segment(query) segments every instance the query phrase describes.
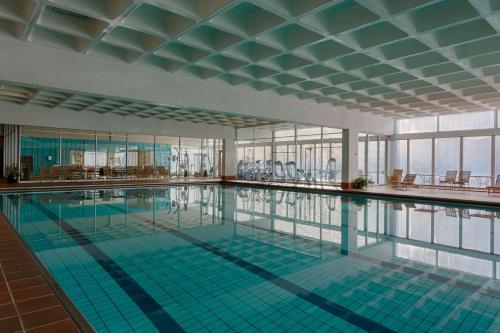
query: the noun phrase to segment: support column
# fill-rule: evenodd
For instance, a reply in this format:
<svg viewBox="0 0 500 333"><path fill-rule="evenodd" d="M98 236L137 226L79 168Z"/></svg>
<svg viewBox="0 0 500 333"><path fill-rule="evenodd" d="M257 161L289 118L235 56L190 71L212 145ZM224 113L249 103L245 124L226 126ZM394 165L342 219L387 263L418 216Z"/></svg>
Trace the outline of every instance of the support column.
<svg viewBox="0 0 500 333"><path fill-rule="evenodd" d="M358 151L359 133L357 130L349 129L342 129L342 180L341 185L343 189L348 189L353 187L353 181L357 178L358 174Z"/></svg>
<svg viewBox="0 0 500 333"><path fill-rule="evenodd" d="M236 179L235 175L236 159L236 151L235 140L227 138L223 140L223 155L221 180L232 180Z"/></svg>

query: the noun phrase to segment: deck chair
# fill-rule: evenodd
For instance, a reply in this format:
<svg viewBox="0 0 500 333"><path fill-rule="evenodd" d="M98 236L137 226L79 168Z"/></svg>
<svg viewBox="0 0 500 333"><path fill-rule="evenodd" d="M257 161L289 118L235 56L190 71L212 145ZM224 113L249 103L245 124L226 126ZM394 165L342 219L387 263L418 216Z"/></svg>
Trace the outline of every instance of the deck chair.
<svg viewBox="0 0 500 333"><path fill-rule="evenodd" d="M444 184L451 186L455 181L457 177L457 171L446 171L446 173L444 177L440 177L439 184L440 186Z"/></svg>
<svg viewBox="0 0 500 333"><path fill-rule="evenodd" d="M452 183L454 185L462 187L469 186L469 182L471 174L471 171L460 171L458 175L458 179L457 180L453 180Z"/></svg>
<svg viewBox="0 0 500 333"><path fill-rule="evenodd" d="M388 176L387 179L387 183L390 185L398 184L401 183L402 179L403 170L401 169L394 169L393 172L392 176Z"/></svg>
<svg viewBox="0 0 500 333"><path fill-rule="evenodd" d="M52 180L57 179L61 180L63 179L63 175L62 171L61 166L52 166L51 165L50 170L52 176Z"/></svg>
<svg viewBox="0 0 500 333"><path fill-rule="evenodd" d="M489 186L487 187L488 195L491 193L495 193L500 192L500 175L497 175L495 183L493 186Z"/></svg>
<svg viewBox="0 0 500 333"><path fill-rule="evenodd" d="M445 211L446 216L451 217L457 217L457 213L456 208L448 207L447 208L446 206Z"/></svg>
<svg viewBox="0 0 500 333"><path fill-rule="evenodd" d="M41 166L39 175L33 176L32 177L33 180L39 180L40 182L44 180L52 180L52 175L49 167L45 166Z"/></svg>
<svg viewBox="0 0 500 333"><path fill-rule="evenodd" d="M459 209L458 212L459 213L459 217L463 218L464 219L470 219L470 213L469 209Z"/></svg>
<svg viewBox="0 0 500 333"><path fill-rule="evenodd" d="M403 188L407 190L409 186L416 186L415 182L417 174L406 174L402 181L398 184L393 184L393 186L399 187Z"/></svg>

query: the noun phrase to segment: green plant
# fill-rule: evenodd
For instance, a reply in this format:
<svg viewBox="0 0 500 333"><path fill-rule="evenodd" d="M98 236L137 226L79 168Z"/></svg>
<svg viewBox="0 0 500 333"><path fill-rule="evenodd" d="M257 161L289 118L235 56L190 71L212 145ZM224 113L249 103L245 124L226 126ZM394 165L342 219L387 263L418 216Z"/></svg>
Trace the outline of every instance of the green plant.
<svg viewBox="0 0 500 333"><path fill-rule="evenodd" d="M17 182L20 175L20 170L18 166L16 165L14 165L11 169L7 177L8 182L11 183Z"/></svg>
<svg viewBox="0 0 500 333"><path fill-rule="evenodd" d="M362 189L367 188L368 184L368 180L364 177L359 177L355 179L354 182L353 186L358 189Z"/></svg>

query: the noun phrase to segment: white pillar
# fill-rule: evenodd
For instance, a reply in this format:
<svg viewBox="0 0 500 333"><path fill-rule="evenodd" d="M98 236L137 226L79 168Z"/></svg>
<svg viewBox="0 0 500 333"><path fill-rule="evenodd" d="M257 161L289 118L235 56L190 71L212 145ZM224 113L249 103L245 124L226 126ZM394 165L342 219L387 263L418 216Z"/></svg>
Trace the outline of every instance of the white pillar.
<svg viewBox="0 0 500 333"><path fill-rule="evenodd" d="M342 129L342 188L351 188L354 181L358 175L358 149L359 133L357 130L349 129Z"/></svg>
<svg viewBox="0 0 500 333"><path fill-rule="evenodd" d="M223 157L224 157L221 179L226 180L230 180L235 179L236 157L236 151L235 140L226 138L223 141Z"/></svg>

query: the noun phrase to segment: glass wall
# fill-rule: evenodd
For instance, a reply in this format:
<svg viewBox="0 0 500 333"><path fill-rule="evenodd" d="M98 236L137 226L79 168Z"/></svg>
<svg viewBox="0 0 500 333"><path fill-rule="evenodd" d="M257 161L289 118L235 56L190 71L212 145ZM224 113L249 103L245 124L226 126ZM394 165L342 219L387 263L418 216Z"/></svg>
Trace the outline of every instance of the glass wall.
<svg viewBox="0 0 500 333"><path fill-rule="evenodd" d="M468 186L482 188L489 186L500 172L500 131L496 117L499 113L488 111L484 112L474 112L463 114L455 114L428 118L437 120L437 126L431 125L436 130L422 133L431 128L425 126L421 118L396 120L396 133L391 144L393 150L400 153L398 159L394 157L391 161L394 168L403 164L405 159L409 157L410 172L421 174L429 173L434 183L438 182L439 177L443 177L447 171L470 171L471 175ZM405 158L404 149L401 145L401 141L408 141L410 150ZM449 131L461 131L456 136Z"/></svg>
<svg viewBox="0 0 500 333"><path fill-rule="evenodd" d="M358 174L361 176L365 176L370 183L385 183L386 178L386 174L385 170L386 166L386 138L384 137L368 134L359 134L358 151Z"/></svg>
<svg viewBox="0 0 500 333"><path fill-rule="evenodd" d="M391 161L392 170L397 169L402 169L404 174L405 173L407 172L407 147L408 143L407 140L398 140L394 142L392 154Z"/></svg>
<svg viewBox="0 0 500 333"><path fill-rule="evenodd" d="M236 175L238 179L289 182L326 182L331 183L340 182L342 162L342 133L341 129L290 124L279 124L279 125L237 129L236 154L237 158Z"/></svg>
<svg viewBox="0 0 500 333"><path fill-rule="evenodd" d="M402 133L414 133L433 132L437 132L437 117L421 117L419 118L405 119L397 120L395 123L395 133L399 134Z"/></svg>
<svg viewBox="0 0 500 333"><path fill-rule="evenodd" d="M22 180L69 180L131 178L162 178L170 176L185 176L184 170L188 172L186 176L201 177L212 176L216 173L214 169L216 165L214 155L217 149L221 150L222 140L218 139L197 139L173 137L85 131L31 127L21 127L21 143L20 147L22 176ZM182 150L178 147L180 141Z"/></svg>
<svg viewBox="0 0 500 333"><path fill-rule="evenodd" d="M439 131L473 130L471 129L486 129L494 127L494 111L489 111L487 112L475 112L464 114L456 114L450 115L440 116Z"/></svg>
<svg viewBox="0 0 500 333"><path fill-rule="evenodd" d="M460 138L441 138L436 140L436 147L435 145L436 162L435 173L438 175L445 175L446 171L456 171L460 170Z"/></svg>
<svg viewBox="0 0 500 333"><path fill-rule="evenodd" d="M419 139L417 140L410 140L410 149L409 172L424 175L432 175L433 171L432 164L432 139ZM421 177L417 177L416 182L422 184L427 178Z"/></svg>
<svg viewBox="0 0 500 333"><path fill-rule="evenodd" d="M491 176L491 137L463 137L463 170L471 171L472 174L476 176Z"/></svg>

